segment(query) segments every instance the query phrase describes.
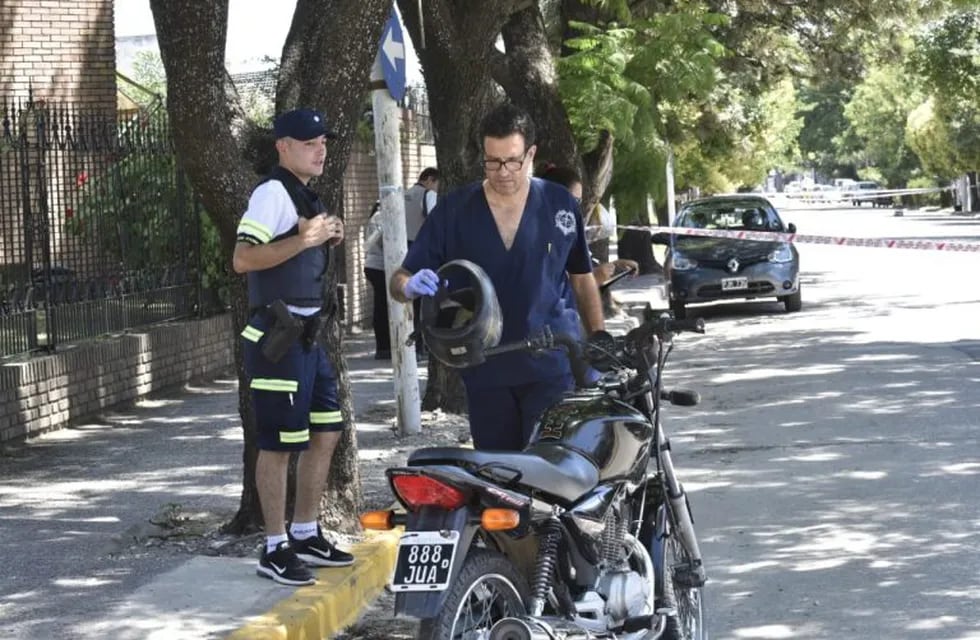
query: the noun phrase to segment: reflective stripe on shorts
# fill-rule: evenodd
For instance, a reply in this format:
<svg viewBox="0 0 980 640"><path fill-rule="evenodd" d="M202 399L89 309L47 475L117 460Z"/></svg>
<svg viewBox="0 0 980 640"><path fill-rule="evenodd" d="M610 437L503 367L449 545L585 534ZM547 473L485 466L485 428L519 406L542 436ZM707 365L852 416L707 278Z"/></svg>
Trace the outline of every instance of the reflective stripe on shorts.
<svg viewBox="0 0 980 640"><path fill-rule="evenodd" d="M281 443L290 444L300 443L309 441L309 429L299 431L279 431L279 440Z"/></svg>
<svg viewBox="0 0 980 640"><path fill-rule="evenodd" d="M267 378L253 378L250 384L251 389L270 391L276 391L290 393L296 393L298 389L298 381L294 380Z"/></svg>
<svg viewBox="0 0 980 640"><path fill-rule="evenodd" d="M250 341L254 342L258 342L264 334L264 332L254 327L247 325L241 333L240 335L244 338Z"/></svg>
<svg viewBox="0 0 980 640"><path fill-rule="evenodd" d="M341 411L314 412L310 412L310 424L315 425L333 424L342 423L343 419Z"/></svg>

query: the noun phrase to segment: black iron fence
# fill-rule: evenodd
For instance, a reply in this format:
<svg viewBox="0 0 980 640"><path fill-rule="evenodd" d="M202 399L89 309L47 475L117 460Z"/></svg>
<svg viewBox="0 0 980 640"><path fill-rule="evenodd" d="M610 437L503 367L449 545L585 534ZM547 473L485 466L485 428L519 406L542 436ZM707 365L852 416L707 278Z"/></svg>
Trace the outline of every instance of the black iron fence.
<svg viewBox="0 0 980 640"><path fill-rule="evenodd" d="M53 105L29 100L2 103L0 141L0 358L37 350L53 350L56 345L133 327L196 315L201 307L201 212L175 156L163 105L126 114L102 114L69 105Z"/></svg>

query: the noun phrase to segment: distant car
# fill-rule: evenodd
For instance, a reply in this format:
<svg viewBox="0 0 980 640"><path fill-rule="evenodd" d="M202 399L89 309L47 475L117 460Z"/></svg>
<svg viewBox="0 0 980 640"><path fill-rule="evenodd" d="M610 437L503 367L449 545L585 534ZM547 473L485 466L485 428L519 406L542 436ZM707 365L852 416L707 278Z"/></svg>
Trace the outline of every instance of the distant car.
<svg viewBox="0 0 980 640"><path fill-rule="evenodd" d="M798 250L789 242L754 240L661 233L654 236L654 242L668 245L665 268L669 284L669 305L677 318L685 317L687 304L736 299L774 297L783 303L787 312L796 312L802 308ZM773 205L764 197L740 195L704 198L686 203L678 212L673 227L743 231L796 233L795 224L784 224Z"/></svg>
<svg viewBox="0 0 980 640"><path fill-rule="evenodd" d="M894 199L893 195L861 195L861 191L876 191L883 190L879 183L872 181L862 181L851 184L849 188L852 198L852 206L860 206L866 202L870 202L873 207L889 207L894 206Z"/></svg>

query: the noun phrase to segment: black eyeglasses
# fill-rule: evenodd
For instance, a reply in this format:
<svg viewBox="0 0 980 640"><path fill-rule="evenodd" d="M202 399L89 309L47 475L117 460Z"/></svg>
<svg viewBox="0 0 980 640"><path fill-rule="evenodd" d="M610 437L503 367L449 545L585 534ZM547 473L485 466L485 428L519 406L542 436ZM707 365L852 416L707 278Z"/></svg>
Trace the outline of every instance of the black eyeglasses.
<svg viewBox="0 0 980 640"><path fill-rule="evenodd" d="M527 150L525 150L520 159L482 159L481 164L485 170L492 171L498 171L503 167L512 172L518 172L522 167L527 155Z"/></svg>

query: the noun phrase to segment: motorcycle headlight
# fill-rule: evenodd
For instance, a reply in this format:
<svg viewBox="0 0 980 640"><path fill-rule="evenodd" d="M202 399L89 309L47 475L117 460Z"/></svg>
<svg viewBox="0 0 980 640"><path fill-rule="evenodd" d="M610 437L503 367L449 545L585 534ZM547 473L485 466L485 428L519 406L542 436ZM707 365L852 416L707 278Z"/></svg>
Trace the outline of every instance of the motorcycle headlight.
<svg viewBox="0 0 980 640"><path fill-rule="evenodd" d="M676 251L674 251L671 256L671 262L673 270L683 271L695 269L698 265L696 261L688 258Z"/></svg>
<svg viewBox="0 0 980 640"><path fill-rule="evenodd" d="M790 262L794 259L790 245L787 243L781 245L769 254L768 258L769 262L782 263Z"/></svg>

